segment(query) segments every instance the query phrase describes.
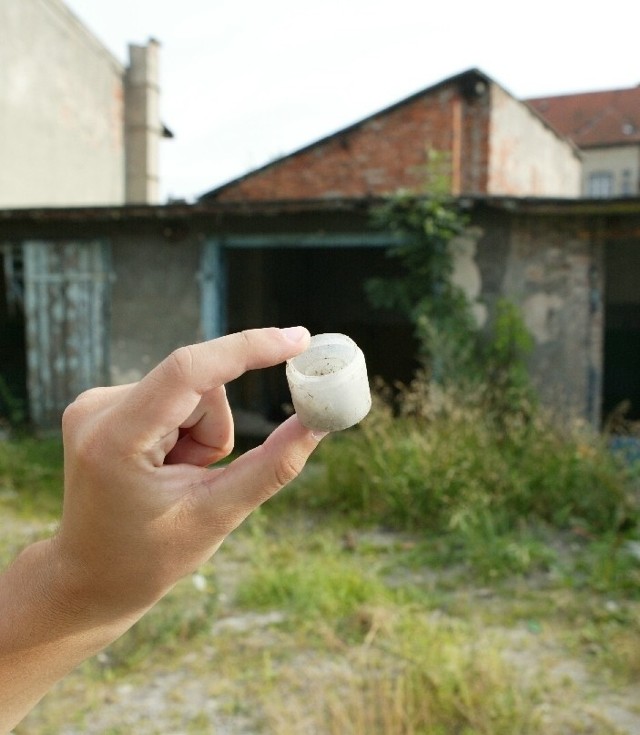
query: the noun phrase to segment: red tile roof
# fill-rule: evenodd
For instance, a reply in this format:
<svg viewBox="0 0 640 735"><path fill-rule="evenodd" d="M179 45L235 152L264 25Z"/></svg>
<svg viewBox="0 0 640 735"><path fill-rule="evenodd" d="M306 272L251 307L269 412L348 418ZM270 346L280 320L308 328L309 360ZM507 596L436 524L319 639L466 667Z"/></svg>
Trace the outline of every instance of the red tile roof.
<svg viewBox="0 0 640 735"><path fill-rule="evenodd" d="M620 145L640 142L640 85L632 88L556 96L525 100L544 118L561 134L570 138L580 149L608 145Z"/></svg>

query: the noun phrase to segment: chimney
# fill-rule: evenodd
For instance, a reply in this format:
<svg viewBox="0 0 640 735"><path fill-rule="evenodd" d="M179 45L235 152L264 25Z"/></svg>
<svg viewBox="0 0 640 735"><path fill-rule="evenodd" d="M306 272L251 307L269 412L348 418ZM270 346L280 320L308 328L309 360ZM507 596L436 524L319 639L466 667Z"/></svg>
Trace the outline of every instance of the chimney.
<svg viewBox="0 0 640 735"><path fill-rule="evenodd" d="M159 144L163 128L160 120L159 107L159 76L158 72L159 44L155 39L150 39L146 46L129 44L129 65L125 77L125 155L126 159L125 202L139 204L157 204L159 200Z"/></svg>

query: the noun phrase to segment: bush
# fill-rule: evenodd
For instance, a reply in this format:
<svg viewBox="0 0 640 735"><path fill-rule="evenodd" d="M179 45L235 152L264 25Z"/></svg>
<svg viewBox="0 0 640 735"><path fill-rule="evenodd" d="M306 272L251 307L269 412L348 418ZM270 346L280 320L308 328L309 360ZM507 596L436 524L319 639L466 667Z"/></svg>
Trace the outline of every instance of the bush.
<svg viewBox="0 0 640 735"><path fill-rule="evenodd" d="M607 449L601 436L584 425L560 428L533 404L496 415L490 389L479 385L474 392L435 388L420 376L392 402L388 393L377 396L372 412L359 428L329 439L319 451L327 473L309 479L305 499L319 509L336 510L345 515L398 530L447 531L472 531L489 526L498 534L536 521L561 529L580 527L595 533L614 531L623 525L633 525L637 517L629 474Z"/></svg>

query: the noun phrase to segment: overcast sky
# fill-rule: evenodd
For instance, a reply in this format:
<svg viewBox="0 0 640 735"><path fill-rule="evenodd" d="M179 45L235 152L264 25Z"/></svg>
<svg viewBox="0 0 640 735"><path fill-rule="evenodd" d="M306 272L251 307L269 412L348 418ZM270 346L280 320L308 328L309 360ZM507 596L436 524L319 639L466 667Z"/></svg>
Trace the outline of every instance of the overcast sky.
<svg viewBox="0 0 640 735"><path fill-rule="evenodd" d="M328 134L461 71L476 66L518 98L633 86L640 83L637 31L640 12L634 1L609 0L605 5L564 0L538 0L524 4L506 0L440 0L246 0L64 0L80 19L124 64L129 43L145 43L151 36L161 42L162 119L176 137L162 143L161 168L163 197L192 199L209 189Z"/></svg>

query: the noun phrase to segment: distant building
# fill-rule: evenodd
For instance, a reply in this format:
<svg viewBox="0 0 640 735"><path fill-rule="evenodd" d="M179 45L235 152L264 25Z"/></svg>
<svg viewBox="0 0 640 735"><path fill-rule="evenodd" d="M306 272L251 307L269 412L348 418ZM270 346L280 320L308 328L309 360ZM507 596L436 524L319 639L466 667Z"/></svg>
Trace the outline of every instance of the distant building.
<svg viewBox="0 0 640 735"><path fill-rule="evenodd" d="M581 164L579 153L573 143L559 133L529 105L523 104L480 70L471 69L443 81L318 141L208 192L201 198L221 201L290 200L349 198L384 195L404 188L422 192L445 181L452 195L478 195L576 197L580 194Z"/></svg>
<svg viewBox="0 0 640 735"><path fill-rule="evenodd" d="M570 138L581 151L583 163L582 196L602 198L626 196L637 196L640 192L640 85L632 88L547 97L528 100L528 104L543 117L561 134Z"/></svg>
<svg viewBox="0 0 640 735"><path fill-rule="evenodd" d="M160 121L158 106L158 43L151 39L146 46L130 45L129 65L125 68L82 24L61 0L0 0L0 207L60 206L134 203L155 203L159 200L158 159L159 140L166 132Z"/></svg>

